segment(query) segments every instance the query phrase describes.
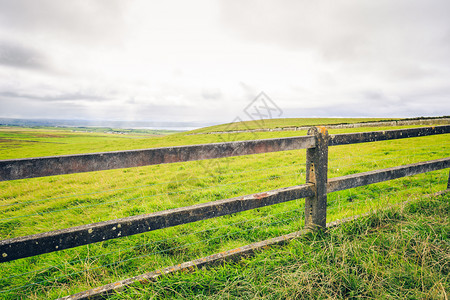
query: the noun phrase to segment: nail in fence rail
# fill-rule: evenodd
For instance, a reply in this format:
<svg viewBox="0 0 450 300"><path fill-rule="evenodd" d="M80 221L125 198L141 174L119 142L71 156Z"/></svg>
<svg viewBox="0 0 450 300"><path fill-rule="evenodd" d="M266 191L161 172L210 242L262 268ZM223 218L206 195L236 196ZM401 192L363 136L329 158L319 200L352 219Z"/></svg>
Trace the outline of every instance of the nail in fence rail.
<svg viewBox="0 0 450 300"><path fill-rule="evenodd" d="M129 217L49 232L0 241L0 262L4 262L70 248L106 240L145 232L225 215L260 207L308 197L305 207L307 225L311 227L323 227L326 222L326 194L331 192L422 173L450 167L450 157L437 160L334 178L327 181L327 161L328 145L339 145L352 143L441 134L450 132L450 125L437 127L421 128L329 136L324 128L311 129L310 136L282 139L275 139L180 147L151 149L138 151L154 151L147 163L151 164L219 157L221 149L225 151L224 156L233 156L287 150L307 148L307 184L279 189L267 192L206 203L149 214ZM43 176L35 170L28 172L4 172L5 169L21 170L13 165L19 161L33 162L40 159L0 161L0 169L7 178L21 178ZM91 157L88 159L100 158L108 153L74 156L53 157L56 161L61 158L64 164L69 164L74 157ZM108 161L120 153L134 153L132 150L122 152L113 152L102 167L111 169L131 162L110 165ZM181 154L183 149L193 151L191 154ZM80 166L66 171L79 172ZM98 164L94 169L100 171ZM249 151L243 148L249 146Z"/></svg>

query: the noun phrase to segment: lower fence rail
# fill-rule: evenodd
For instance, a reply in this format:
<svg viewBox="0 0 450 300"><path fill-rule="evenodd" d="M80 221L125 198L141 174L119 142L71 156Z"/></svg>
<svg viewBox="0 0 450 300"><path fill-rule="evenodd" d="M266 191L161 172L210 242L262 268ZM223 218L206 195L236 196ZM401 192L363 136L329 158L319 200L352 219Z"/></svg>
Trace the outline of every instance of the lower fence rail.
<svg viewBox="0 0 450 300"><path fill-rule="evenodd" d="M43 233L4 240L0 241L0 262L5 262L94 243L116 238L133 235L155 230L226 215L303 198L314 196L313 184L308 183L301 185L278 189L261 193L210 202L148 214L129 217L85 225ZM328 193L375 183L442 169L450 168L450 157L441 159L379 170L332 178L328 182Z"/></svg>
<svg viewBox="0 0 450 300"><path fill-rule="evenodd" d="M146 214L111 220L42 233L8 239L0 241L0 263L119 238L236 213L295 200L305 198L305 230L300 231L245 246L128 279L60 299L95 299L135 283L154 280L159 276L177 271L196 268L251 253L266 246L283 243L318 227L329 227L354 219L354 217L336 222L326 223L327 207L327 194L339 191L433 171L450 168L450 157L338 177L328 179L328 147L332 146L406 138L450 133L450 125L444 126L334 135L329 136L325 127L312 128L306 136L298 137L162 148L67 156L0 161L0 181L63 174L186 161L300 149L307 149L306 184L282 188L264 192ZM450 188L450 175L447 187Z"/></svg>
<svg viewBox="0 0 450 300"><path fill-rule="evenodd" d="M57 299L60 300L68 300L103 299L136 284L144 284L158 280L159 277L185 271L193 271L205 267L214 267L226 261L236 260L247 255L252 255L257 251L264 249L271 246L279 245L283 245L312 231L306 229L258 242L218 253L158 270L139 275L95 288ZM327 223L325 227L330 228L335 227L368 215L372 212L368 212L360 215L356 215ZM448 189L428 196L437 196L450 191L450 189ZM403 205L410 201L406 201L398 204Z"/></svg>

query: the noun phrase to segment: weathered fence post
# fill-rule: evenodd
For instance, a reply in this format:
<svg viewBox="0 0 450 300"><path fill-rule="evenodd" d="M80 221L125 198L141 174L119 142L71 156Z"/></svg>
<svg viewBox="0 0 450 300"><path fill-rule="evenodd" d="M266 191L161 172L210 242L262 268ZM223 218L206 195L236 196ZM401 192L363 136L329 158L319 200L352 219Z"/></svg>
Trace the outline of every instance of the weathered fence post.
<svg viewBox="0 0 450 300"><path fill-rule="evenodd" d="M328 147L329 137L327 129L324 127L320 126L318 127L313 127L308 130L308 135L315 135L316 144L315 148L311 148L307 149L306 158L306 183L314 183L315 196L307 197L305 201L305 227L314 230L318 228L326 228L327 187L328 154Z"/></svg>
<svg viewBox="0 0 450 300"><path fill-rule="evenodd" d="M447 189L450 189L450 170L449 172L448 182L447 185Z"/></svg>

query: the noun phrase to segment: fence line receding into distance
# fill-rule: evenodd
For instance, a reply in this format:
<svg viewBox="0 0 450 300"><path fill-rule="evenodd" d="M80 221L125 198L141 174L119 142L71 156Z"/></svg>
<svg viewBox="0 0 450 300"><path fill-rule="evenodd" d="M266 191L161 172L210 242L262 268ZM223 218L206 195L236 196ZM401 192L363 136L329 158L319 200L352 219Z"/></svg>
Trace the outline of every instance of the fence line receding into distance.
<svg viewBox="0 0 450 300"><path fill-rule="evenodd" d="M450 157L429 161L328 179L328 147L332 146L426 136L450 133L450 125L441 126L382 131L329 135L325 127L312 127L307 136L198 145L86 154L35 158L4 160L0 161L0 180L10 180L140 166L207 159L300 149L307 149L306 174L306 184L273 190L250 195L221 200L147 214L128 217L26 236L18 237L0 241L0 263L112 239L226 215L297 199L305 198L305 227L326 227L327 193L442 169L450 168Z"/></svg>

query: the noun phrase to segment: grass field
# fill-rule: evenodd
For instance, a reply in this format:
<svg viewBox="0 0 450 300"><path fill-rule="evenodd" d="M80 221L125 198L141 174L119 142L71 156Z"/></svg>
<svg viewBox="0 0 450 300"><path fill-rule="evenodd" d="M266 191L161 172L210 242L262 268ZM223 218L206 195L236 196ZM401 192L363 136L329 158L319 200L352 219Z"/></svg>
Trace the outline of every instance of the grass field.
<svg viewBox="0 0 450 300"><path fill-rule="evenodd" d="M235 131L259 129L272 129L281 128L304 127L319 125L328 125L349 124L373 122L383 121L414 120L412 119L390 118L278 118L269 119L249 121L235 122L205 127L190 131L189 133L199 133L222 132ZM436 117L439 118L448 118L448 116ZM414 119L428 119L430 118L415 118Z"/></svg>
<svg viewBox="0 0 450 300"><path fill-rule="evenodd" d="M181 163L11 181L0 183L0 239L15 237L127 216L152 212L305 183L305 149L240 157ZM104 242L2 264L0 284L0 298L8 299L27 298L34 299L55 298L196 258L298 230L303 224L303 199L232 215ZM2 127L0 131L0 159L6 159L158 147L303 135L307 132L273 132L230 134L190 135L179 133L161 137L151 137L144 135L123 135L71 132L51 128L43 129L12 128ZM436 136L334 147L330 148L329 177L333 177L450 156L449 135ZM445 189L449 172L445 170L330 194L329 198L328 219L330 221L402 201ZM170 278L160 286L162 294L143 289L135 290L143 297L165 297ZM329 130L333 133L394 129L392 128L366 128ZM176 298L191 297L176 290L172 296ZM193 292L201 289L191 285Z"/></svg>
<svg viewBox="0 0 450 300"><path fill-rule="evenodd" d="M394 119L378 118L280 118L278 119L269 119L250 121L236 122L217 125L197 129L189 132L192 133L204 133L211 132L234 131L243 130L262 129L260 128L268 129L292 127L299 127L319 125L347 124L382 121L389 121Z"/></svg>
<svg viewBox="0 0 450 300"><path fill-rule="evenodd" d="M447 299L450 291L450 259L448 255L450 251L449 238L450 224L448 216L450 209L450 194L434 198L415 201L404 206L389 209L330 230L327 234L311 235L297 239L282 247L273 247L260 252L253 257L243 258L237 262L231 262L209 270L204 269L191 273L179 273L174 276L167 276L143 286L136 285L126 292L120 293L111 299L305 299Z"/></svg>

